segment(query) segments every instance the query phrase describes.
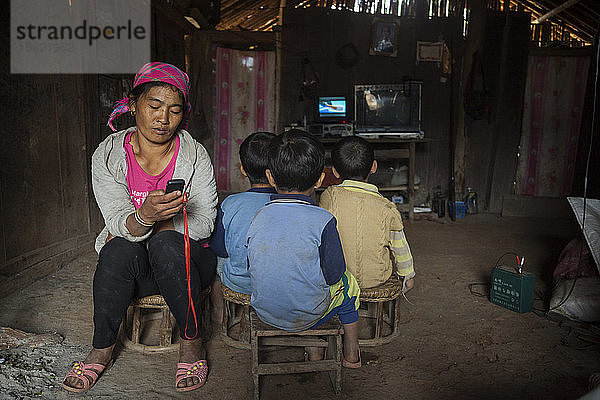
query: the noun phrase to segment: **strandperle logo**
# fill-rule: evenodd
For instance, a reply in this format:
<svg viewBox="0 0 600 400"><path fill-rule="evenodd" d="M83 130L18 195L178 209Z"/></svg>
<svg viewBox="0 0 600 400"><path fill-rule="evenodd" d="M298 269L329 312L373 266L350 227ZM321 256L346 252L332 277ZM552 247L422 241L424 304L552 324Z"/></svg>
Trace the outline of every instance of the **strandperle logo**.
<svg viewBox="0 0 600 400"><path fill-rule="evenodd" d="M93 42L101 38L109 40L115 39L118 40L125 39L130 40L134 39L141 40L146 38L146 31L145 27L139 25L134 27L131 20L128 20L126 25L113 27L109 26L100 27L93 25L88 25L87 20L83 20L82 24L74 28L70 26L36 26L32 25L24 26L18 26L16 29L17 33L16 40L41 40L45 39L52 40L71 40L76 39L88 41L89 46L92 46Z"/></svg>
<svg viewBox="0 0 600 400"><path fill-rule="evenodd" d="M11 73L58 73L77 74L82 73L123 74L136 73L142 65L150 61L150 21L151 9L150 0L11 0Z"/></svg>

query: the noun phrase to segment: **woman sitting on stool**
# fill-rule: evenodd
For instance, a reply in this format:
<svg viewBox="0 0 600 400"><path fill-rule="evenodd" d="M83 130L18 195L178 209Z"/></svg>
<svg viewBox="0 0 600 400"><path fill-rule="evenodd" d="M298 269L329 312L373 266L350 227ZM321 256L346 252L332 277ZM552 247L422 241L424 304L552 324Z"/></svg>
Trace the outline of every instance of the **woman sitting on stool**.
<svg viewBox="0 0 600 400"><path fill-rule="evenodd" d="M133 296L140 297L161 293L175 318L181 335L180 352L175 385L178 391L194 390L204 384L208 371L200 329L199 301L201 291L211 285L215 275L216 259L213 253L198 240L210 237L216 214L217 197L212 165L207 152L186 130L190 111L188 75L173 65L155 62L146 65L137 73L129 96L119 101L107 124L115 131L112 122L119 115L129 111L135 118L136 126L112 134L99 145L92 158L92 181L94 194L106 225L96 241L99 258L93 281L94 319L93 348L83 362L76 362L63 381L63 387L69 391L82 392L92 387L102 372L112 364L114 348L120 324ZM187 224L190 240L190 268L187 272L184 240L184 194L187 198ZM184 193L179 190L165 194L166 182L173 178L185 179Z"/></svg>

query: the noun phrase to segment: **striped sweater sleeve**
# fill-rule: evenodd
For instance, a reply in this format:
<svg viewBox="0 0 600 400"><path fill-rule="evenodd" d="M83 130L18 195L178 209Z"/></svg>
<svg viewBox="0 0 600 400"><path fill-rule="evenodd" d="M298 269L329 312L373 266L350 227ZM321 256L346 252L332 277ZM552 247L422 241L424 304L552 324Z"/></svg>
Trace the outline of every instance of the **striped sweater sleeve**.
<svg viewBox="0 0 600 400"><path fill-rule="evenodd" d="M396 271L396 274L402 277L406 280L414 277L415 273L413 263L413 258L403 230L392 230L390 233L390 248L393 254L394 263Z"/></svg>

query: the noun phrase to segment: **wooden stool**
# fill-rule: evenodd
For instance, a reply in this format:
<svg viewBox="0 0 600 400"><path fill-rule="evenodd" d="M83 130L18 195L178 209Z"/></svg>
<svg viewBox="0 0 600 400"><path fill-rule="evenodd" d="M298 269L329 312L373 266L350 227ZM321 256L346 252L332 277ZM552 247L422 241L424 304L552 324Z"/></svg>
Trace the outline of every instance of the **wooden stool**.
<svg viewBox="0 0 600 400"><path fill-rule="evenodd" d="M250 336L249 321L250 295L241 293L233 290L222 284L221 285L223 296L224 312L221 332L220 333L222 340L228 345L237 348L250 350ZM239 326L239 333L236 338L232 333L232 329Z"/></svg>
<svg viewBox="0 0 600 400"><path fill-rule="evenodd" d="M377 287L365 289L361 288L360 299L361 302L371 303L366 311L359 309L359 317L365 319L375 319L375 332L373 338L359 339L360 346L377 346L391 342L399 333L399 324L400 304L399 297L402 292L403 281L393 275L389 280ZM391 333L383 337L383 329L385 323L391 328Z"/></svg>
<svg viewBox="0 0 600 400"><path fill-rule="evenodd" d="M336 316L332 319L315 329L293 333L289 333L271 326L260 321L255 311L251 309L250 314L251 335L252 369L254 392L254 400L260 400L260 383L259 379L261 375L287 374L328 371L330 379L336 394L341 394L342 382L341 372L342 368L342 340L343 328ZM260 351L263 346L276 346L327 347L326 359L318 361L267 363L261 362ZM326 340L320 338L326 336Z"/></svg>
<svg viewBox="0 0 600 400"><path fill-rule="evenodd" d="M158 352L169 352L178 350L179 344L173 336L173 328L175 325L175 321L162 295L153 295L145 297L133 299L130 306L132 314L132 319L131 326L128 326L126 318L121 331L121 339L125 348L143 352L155 353ZM159 345L152 345L141 343L141 339L144 323L146 322L142 311L151 309L160 310L159 341ZM203 323L203 316L208 315L208 302L206 301L210 292L210 286L201 292L200 303L200 310L197 310L199 328ZM130 338L128 334L130 331Z"/></svg>

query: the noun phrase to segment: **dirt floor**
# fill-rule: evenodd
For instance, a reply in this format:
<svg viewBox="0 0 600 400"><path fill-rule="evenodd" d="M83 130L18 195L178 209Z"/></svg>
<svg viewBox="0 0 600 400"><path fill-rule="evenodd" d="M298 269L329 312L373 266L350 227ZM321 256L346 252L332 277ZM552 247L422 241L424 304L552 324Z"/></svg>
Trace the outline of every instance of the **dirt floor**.
<svg viewBox="0 0 600 400"><path fill-rule="evenodd" d="M468 287L471 282L490 282L491 270L499 256L508 250L527 256L526 270L536 274L536 292L541 293L547 288L541 278L548 276L562 248L577 232L576 221L505 218L479 214L453 223L419 221L406 225L407 236L413 252L417 275L415 288L402 303L402 334L390 344L362 349L363 369L343 371L343 399L575 399L586 393L589 374L600 371L599 347L578 338L578 330L586 327L570 322L558 322L533 313L518 314L492 304L484 297L473 296ZM173 387L177 353L149 355L123 350L112 367L86 395L73 395L60 389L60 382L73 359L83 359L89 350L92 332L92 302L91 283L96 261L96 254L91 252L64 266L55 274L35 283L21 292L0 300L0 325L35 333L57 332L65 338L62 344L31 349L22 347L0 353L0 399L25 398L66 399L70 398L115 399L155 399L187 397L242 400L252 398L252 381L250 371L250 352L227 347L217 336L208 343L210 374L205 387L185 395L177 394ZM336 399L325 372L262 378L263 399ZM543 307L542 301L536 301L536 307Z"/></svg>

